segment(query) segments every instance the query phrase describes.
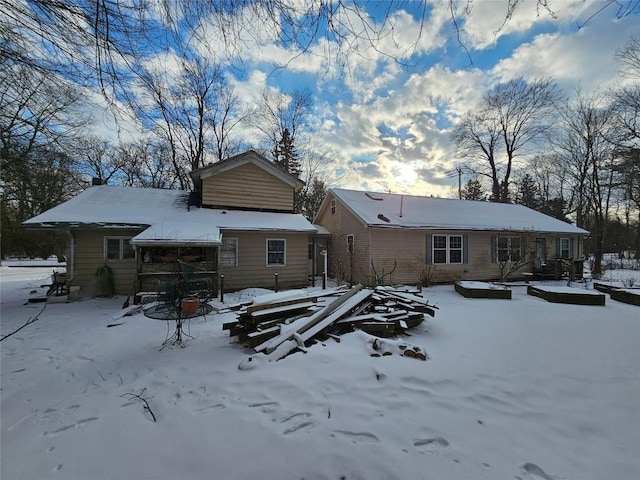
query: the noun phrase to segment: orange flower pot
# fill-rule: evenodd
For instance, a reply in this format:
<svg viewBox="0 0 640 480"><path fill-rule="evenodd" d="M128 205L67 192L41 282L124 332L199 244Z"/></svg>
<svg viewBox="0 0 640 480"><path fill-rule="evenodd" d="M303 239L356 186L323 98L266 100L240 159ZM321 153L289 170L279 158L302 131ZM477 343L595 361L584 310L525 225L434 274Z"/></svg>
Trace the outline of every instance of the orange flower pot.
<svg viewBox="0 0 640 480"><path fill-rule="evenodd" d="M184 298L181 302L182 314L188 315L196 313L197 309L199 305L199 298L194 298L188 297L189 298Z"/></svg>

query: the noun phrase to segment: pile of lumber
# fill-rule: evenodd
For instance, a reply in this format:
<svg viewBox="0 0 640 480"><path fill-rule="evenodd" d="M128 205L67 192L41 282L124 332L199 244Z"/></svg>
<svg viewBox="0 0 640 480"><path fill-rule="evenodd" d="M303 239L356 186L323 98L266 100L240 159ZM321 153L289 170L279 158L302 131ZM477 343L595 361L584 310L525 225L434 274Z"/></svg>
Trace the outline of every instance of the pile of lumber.
<svg viewBox="0 0 640 480"><path fill-rule="evenodd" d="M420 296L418 291L389 287L364 288L361 284L348 289L340 288L309 293L301 291L282 297L276 297L271 301L236 305L237 320L223 324L223 329L227 330L243 344L267 355L270 360L279 360L295 350L305 350L314 340L322 340L358 329L378 337L390 337L401 334L423 322L425 315L434 316L436 307Z"/></svg>

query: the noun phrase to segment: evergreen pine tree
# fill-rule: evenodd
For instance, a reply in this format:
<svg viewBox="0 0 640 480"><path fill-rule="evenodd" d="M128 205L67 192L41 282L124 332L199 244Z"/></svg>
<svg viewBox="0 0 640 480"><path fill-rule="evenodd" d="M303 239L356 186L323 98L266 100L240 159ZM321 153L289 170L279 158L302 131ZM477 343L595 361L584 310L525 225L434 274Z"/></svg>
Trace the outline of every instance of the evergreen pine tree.
<svg viewBox="0 0 640 480"><path fill-rule="evenodd" d="M314 177L310 186L306 186L301 192L301 199L302 207L300 210L309 221L312 222L326 194L326 187L324 182L316 177Z"/></svg>
<svg viewBox="0 0 640 480"><path fill-rule="evenodd" d="M299 178L301 173L301 167L298 159L298 155L294 145L294 139L286 127L282 132L281 138L275 147L273 152L274 162L277 165L285 171Z"/></svg>
<svg viewBox="0 0 640 480"><path fill-rule="evenodd" d="M533 178L527 173L524 176L518 184L516 203L520 204L535 210L540 210L542 202L539 193L539 187Z"/></svg>
<svg viewBox="0 0 640 480"><path fill-rule="evenodd" d="M477 178L474 178L467 181L467 182L463 187L461 191L461 198L465 200L473 200L482 201L486 200L486 192L481 183Z"/></svg>

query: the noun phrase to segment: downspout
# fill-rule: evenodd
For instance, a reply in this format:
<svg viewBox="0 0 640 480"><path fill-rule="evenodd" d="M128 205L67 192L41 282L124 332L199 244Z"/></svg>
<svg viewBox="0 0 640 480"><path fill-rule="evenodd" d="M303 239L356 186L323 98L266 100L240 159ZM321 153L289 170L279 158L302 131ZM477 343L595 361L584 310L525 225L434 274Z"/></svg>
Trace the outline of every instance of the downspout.
<svg viewBox="0 0 640 480"><path fill-rule="evenodd" d="M67 258L66 275L67 281L70 281L74 279L75 271L75 236L69 228L66 231L69 238L69 257Z"/></svg>

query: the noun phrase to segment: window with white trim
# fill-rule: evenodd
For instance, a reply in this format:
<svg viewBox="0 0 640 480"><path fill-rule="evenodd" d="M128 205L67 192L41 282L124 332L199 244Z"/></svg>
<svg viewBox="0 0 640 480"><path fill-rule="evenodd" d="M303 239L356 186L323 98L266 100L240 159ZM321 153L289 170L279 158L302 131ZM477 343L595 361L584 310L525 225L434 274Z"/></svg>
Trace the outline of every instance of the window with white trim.
<svg viewBox="0 0 640 480"><path fill-rule="evenodd" d="M222 244L219 251L219 265L222 267L238 267L238 239L234 237L230 237L228 238L223 238Z"/></svg>
<svg viewBox="0 0 640 480"><path fill-rule="evenodd" d="M332 215L335 215L336 213L336 201L335 199L331 199L330 204L330 210Z"/></svg>
<svg viewBox="0 0 640 480"><path fill-rule="evenodd" d="M104 237L104 260L117 261L135 259L135 251L130 242L131 237Z"/></svg>
<svg viewBox="0 0 640 480"><path fill-rule="evenodd" d="M562 258L570 258L571 254L570 243L570 239L566 237L561 237L560 240L560 246L559 251L561 259Z"/></svg>
<svg viewBox="0 0 640 480"><path fill-rule="evenodd" d="M522 257L522 242L521 237L498 236L496 243L496 257L498 262L518 262Z"/></svg>
<svg viewBox="0 0 640 480"><path fill-rule="evenodd" d="M267 266L284 266L286 263L286 239L267 239L266 244Z"/></svg>
<svg viewBox="0 0 640 480"><path fill-rule="evenodd" d="M463 237L460 235L432 235L432 262L435 264L459 264L463 263Z"/></svg>

